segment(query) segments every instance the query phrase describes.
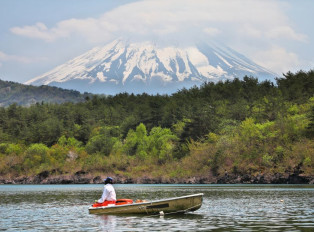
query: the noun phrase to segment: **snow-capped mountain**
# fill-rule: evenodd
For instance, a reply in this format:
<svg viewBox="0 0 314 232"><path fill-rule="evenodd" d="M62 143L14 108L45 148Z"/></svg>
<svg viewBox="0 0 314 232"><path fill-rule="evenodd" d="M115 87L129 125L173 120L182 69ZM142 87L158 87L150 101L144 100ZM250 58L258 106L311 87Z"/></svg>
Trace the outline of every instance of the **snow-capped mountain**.
<svg viewBox="0 0 314 232"><path fill-rule="evenodd" d="M25 83L35 85L49 85L78 90L82 92L86 92L110 94L115 94L120 92L139 93L172 93L184 87L188 88L194 85L199 85L205 82L232 79L236 77L242 79L245 75L257 77L259 80L274 79L275 74L256 64L230 48L207 43L199 43L194 46L184 47L185 48L171 46L161 47L149 42L139 43L130 43L119 39L103 47L97 47L63 64L48 72Z"/></svg>

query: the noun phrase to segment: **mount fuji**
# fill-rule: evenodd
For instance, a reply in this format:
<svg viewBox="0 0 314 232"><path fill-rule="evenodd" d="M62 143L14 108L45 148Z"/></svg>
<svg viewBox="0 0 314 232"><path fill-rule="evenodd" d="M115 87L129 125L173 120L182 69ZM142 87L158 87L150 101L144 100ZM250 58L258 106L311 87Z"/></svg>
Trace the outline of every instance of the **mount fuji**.
<svg viewBox="0 0 314 232"><path fill-rule="evenodd" d="M182 47L174 46L167 46L159 47L151 42L132 43L119 39L110 43L103 47L97 47L63 64L44 74L26 82L25 84L38 85L48 85L55 86L67 89L74 89L82 92L86 92L108 94L116 94L121 92L136 93L143 93L156 94L173 93L184 87L188 88L195 85L199 85L205 82L216 82L222 80L231 80L235 78L242 78L246 75L255 77L262 81L267 79L273 80L276 74L258 65L239 53L228 47L219 45L212 43L198 43L193 46Z"/></svg>

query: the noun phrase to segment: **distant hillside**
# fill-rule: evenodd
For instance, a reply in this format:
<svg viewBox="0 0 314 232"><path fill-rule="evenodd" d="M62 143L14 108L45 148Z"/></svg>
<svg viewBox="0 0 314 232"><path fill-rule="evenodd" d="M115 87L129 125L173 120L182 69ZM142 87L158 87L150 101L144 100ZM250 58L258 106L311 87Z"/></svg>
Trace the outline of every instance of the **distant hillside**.
<svg viewBox="0 0 314 232"><path fill-rule="evenodd" d="M28 85L24 85L16 82L6 81L0 80L0 106L8 106L11 104L15 103L19 105L28 106L34 104L38 102L58 103L71 102L75 102L73 103L84 101L89 94L81 94L80 92L72 90L67 90L55 87L45 86L37 86L39 87Z"/></svg>

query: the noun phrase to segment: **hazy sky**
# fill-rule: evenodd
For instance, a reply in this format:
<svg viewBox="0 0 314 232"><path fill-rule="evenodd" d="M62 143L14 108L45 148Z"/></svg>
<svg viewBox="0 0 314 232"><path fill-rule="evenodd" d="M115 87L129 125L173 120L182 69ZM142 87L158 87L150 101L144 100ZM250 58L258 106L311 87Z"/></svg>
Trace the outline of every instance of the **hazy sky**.
<svg viewBox="0 0 314 232"><path fill-rule="evenodd" d="M55 67L96 46L101 46L117 38L124 38L132 40L152 40L160 44L172 43L182 46L187 46L194 41L216 40L221 42L243 54L257 63L279 74L302 69L306 71L314 68L314 32L313 28L314 18L314 0L180 0L67 0L0 0L0 79L20 82L24 82L48 71Z"/></svg>

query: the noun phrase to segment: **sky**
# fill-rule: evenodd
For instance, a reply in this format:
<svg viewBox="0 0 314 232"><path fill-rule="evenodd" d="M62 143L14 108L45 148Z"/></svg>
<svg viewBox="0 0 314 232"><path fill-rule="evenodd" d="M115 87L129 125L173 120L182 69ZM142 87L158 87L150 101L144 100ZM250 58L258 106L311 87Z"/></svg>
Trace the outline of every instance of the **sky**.
<svg viewBox="0 0 314 232"><path fill-rule="evenodd" d="M137 42L151 40L159 44L174 44L182 47L191 45L196 41L217 41L226 45L246 56L258 64L280 75L289 71L295 72L301 70L307 71L314 68L314 31L312 25L314 21L314 0L160 0L36 0L0 0L0 79L23 83L38 76L95 47L104 45L119 37Z"/></svg>

